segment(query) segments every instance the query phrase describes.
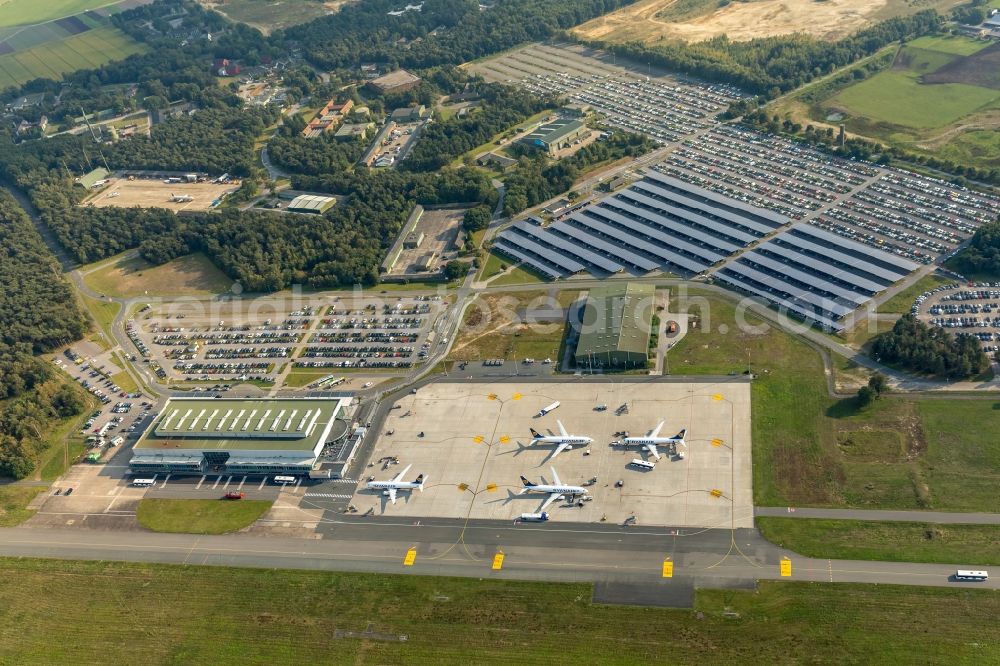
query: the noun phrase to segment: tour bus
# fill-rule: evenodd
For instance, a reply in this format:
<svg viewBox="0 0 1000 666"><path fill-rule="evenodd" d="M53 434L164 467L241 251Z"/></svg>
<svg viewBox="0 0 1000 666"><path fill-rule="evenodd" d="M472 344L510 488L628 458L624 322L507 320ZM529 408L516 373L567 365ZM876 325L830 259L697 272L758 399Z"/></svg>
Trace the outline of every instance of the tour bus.
<svg viewBox="0 0 1000 666"><path fill-rule="evenodd" d="M274 476L274 482L278 484L290 484L296 482L296 478L292 476Z"/></svg>
<svg viewBox="0 0 1000 666"><path fill-rule="evenodd" d="M988 571L958 570L955 575L955 580L960 581L988 581Z"/></svg>
<svg viewBox="0 0 1000 666"><path fill-rule="evenodd" d="M133 480L131 485L137 487L149 487L154 485L155 480L152 478L137 478Z"/></svg>
<svg viewBox="0 0 1000 666"><path fill-rule="evenodd" d="M655 464L638 458L631 460L630 464L641 469L651 470L655 468Z"/></svg>

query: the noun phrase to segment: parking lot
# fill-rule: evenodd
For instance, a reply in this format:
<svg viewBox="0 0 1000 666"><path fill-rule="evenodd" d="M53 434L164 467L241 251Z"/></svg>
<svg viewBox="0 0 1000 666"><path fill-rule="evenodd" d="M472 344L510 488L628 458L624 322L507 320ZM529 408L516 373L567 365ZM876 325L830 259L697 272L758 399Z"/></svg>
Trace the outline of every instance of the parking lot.
<svg viewBox="0 0 1000 666"><path fill-rule="evenodd" d="M1000 282L978 282L980 283L943 285L918 297L912 308L911 312L924 322L943 328L954 334L963 333L972 335L979 339L985 352L990 353L1000 351Z"/></svg>
<svg viewBox="0 0 1000 666"><path fill-rule="evenodd" d="M272 386L290 362L296 368L339 368L359 370L407 369L422 362L428 355L431 327L446 305L437 296L389 297L360 295L261 298L245 301L213 302L196 301L156 304L142 309L125 324L138 353L162 380L208 382L231 386L231 382L253 382L265 387Z"/></svg>
<svg viewBox="0 0 1000 666"><path fill-rule="evenodd" d="M155 412L155 406L151 399L138 392L127 393L111 377L118 369L96 358L69 348L66 352L53 358L54 365L67 374L100 401L100 406L93 411L84 423L80 434L84 436L87 447L85 458L90 463L104 462L118 451L133 443Z"/></svg>
<svg viewBox="0 0 1000 666"><path fill-rule="evenodd" d="M578 502L557 501L545 509L555 521L626 523L712 527L751 527L752 513L749 384L742 381L715 383L658 381L589 382L527 379L489 383L431 383L395 403L375 444L367 476L386 481L409 465L405 480L411 481L422 473L428 482L423 492L400 492L395 506L379 492L366 490L363 482L351 502L362 512L411 517L442 517L513 520L538 510L547 495L536 492L521 494L521 474L535 483L553 483L552 467L564 484L585 485L594 500ZM685 459L671 458L663 446L659 463L644 449L609 445L625 432L641 436L665 420L661 436L670 436L685 428L688 449ZM558 419L571 434L593 437L593 443L566 450L550 461L553 444L532 444L529 429L558 432ZM651 460L656 466L646 471L630 463L634 459ZM539 418L540 409L558 400L560 407Z"/></svg>

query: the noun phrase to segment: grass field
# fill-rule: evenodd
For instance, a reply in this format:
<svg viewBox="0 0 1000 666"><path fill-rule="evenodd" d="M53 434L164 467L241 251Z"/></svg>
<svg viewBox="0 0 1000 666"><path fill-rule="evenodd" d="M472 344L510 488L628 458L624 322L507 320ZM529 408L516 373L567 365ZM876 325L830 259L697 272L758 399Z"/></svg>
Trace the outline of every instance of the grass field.
<svg viewBox="0 0 1000 666"><path fill-rule="evenodd" d="M103 262L95 269L87 273L89 267L83 269L85 273L84 282L94 291L116 297L151 296L178 296L213 295L228 292L234 283L200 252L178 258L159 266L154 266L140 257L120 258Z"/></svg>
<svg viewBox="0 0 1000 666"><path fill-rule="evenodd" d="M1000 91L957 83L939 84L931 86L923 85L913 77L894 71L885 71L842 91L829 101L835 107L845 109L854 116L862 116L872 121L890 123L917 129L939 128L952 123L1000 99Z"/></svg>
<svg viewBox="0 0 1000 666"><path fill-rule="evenodd" d="M39 23L80 13L84 11L109 5L115 4L120 0L0 0L0 27L20 26Z"/></svg>
<svg viewBox="0 0 1000 666"><path fill-rule="evenodd" d="M761 517L755 520L762 533L769 541L809 557L862 560L907 561L976 565L1000 565L1000 527L988 525L943 525L903 522L882 522Z"/></svg>
<svg viewBox="0 0 1000 666"><path fill-rule="evenodd" d="M991 42L987 40L976 40L957 36L943 35L941 36L925 36L908 42L907 45L914 48L929 50L958 55L971 55L989 46Z"/></svg>
<svg viewBox="0 0 1000 666"><path fill-rule="evenodd" d="M47 490L46 486L30 486L0 485L0 527L8 527L16 525L31 517L35 513L25 508L36 495Z"/></svg>
<svg viewBox="0 0 1000 666"><path fill-rule="evenodd" d="M698 590L693 611L592 604L590 585L321 572L9 559L0 561L0 607L12 609L0 630L0 662L28 666L59 663L134 663L140 644L143 664L298 664L311 662L345 664L491 664L557 660L591 665L653 663L691 664L792 663L830 664L987 663L1000 637L1000 624L990 620L1000 613L1000 596L989 591L839 584L762 582L756 591ZM373 636L338 636L338 632L366 632ZM73 640L53 640L53 636L69 634Z"/></svg>
<svg viewBox="0 0 1000 666"><path fill-rule="evenodd" d="M245 23L258 29L267 34L274 30L305 23L333 12L350 0L197 0L203 6L217 10L233 21Z"/></svg>
<svg viewBox="0 0 1000 666"><path fill-rule="evenodd" d="M912 400L888 397L861 411L853 399L831 399L826 390L820 356L813 348L777 329L758 334L739 331L732 302L712 295L706 297L710 322L702 315L698 328L688 333L667 355L671 374L725 374L746 369L748 350L756 378L752 390L755 503L770 506L850 506L864 508L934 509L956 511L1000 511L1000 497L993 490L1000 481L1000 444L989 434L1000 429L1000 413L989 400ZM713 333L700 332L707 324ZM759 323L749 315L748 323Z"/></svg>
<svg viewBox="0 0 1000 666"><path fill-rule="evenodd" d="M109 301L91 298L85 295L81 294L81 298L86 308L97 324L100 332L104 334L106 343L109 344L114 340L111 330L114 319L120 311L122 307L120 303Z"/></svg>
<svg viewBox="0 0 1000 666"><path fill-rule="evenodd" d="M64 74L83 68L97 67L112 60L116 60L145 51L145 47L128 37L125 33L114 27L105 26L58 41L47 43L6 55L0 56L0 89L9 86L19 85L29 80L40 77L58 79Z"/></svg>
<svg viewBox="0 0 1000 666"><path fill-rule="evenodd" d="M909 313L917 297L924 293L942 285L953 284L954 280L933 273L922 278L909 288L897 294L878 307L878 312L883 313L902 314Z"/></svg>
<svg viewBox="0 0 1000 666"><path fill-rule="evenodd" d="M229 501L221 499L198 500L178 499L151 499L147 498L140 501L137 511L137 518L141 525L153 531L164 532L206 534L220 534L237 531L250 525L264 514L272 505L273 501L253 500L235 500Z"/></svg>
<svg viewBox="0 0 1000 666"><path fill-rule="evenodd" d="M528 284L544 282L544 278L525 268L518 266L512 269L505 275L497 277L490 282L491 286L514 284ZM513 262L506 258L490 252L487 257L477 277L481 281L499 275L509 269Z"/></svg>

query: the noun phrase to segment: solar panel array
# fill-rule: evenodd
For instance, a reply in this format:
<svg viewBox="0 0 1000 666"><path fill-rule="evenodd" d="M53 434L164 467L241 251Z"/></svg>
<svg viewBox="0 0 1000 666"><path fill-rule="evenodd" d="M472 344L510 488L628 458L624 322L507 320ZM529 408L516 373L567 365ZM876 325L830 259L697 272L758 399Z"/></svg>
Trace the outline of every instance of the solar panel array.
<svg viewBox="0 0 1000 666"><path fill-rule="evenodd" d="M843 329L840 319L916 269L918 264L909 260L839 236L810 225L798 225L775 236L718 271L714 276L732 286L763 298L805 319L835 330Z"/></svg>
<svg viewBox="0 0 1000 666"><path fill-rule="evenodd" d="M684 275L701 273L743 248L787 224L788 218L770 211L754 207L657 172L650 172L643 180L586 208L577 211L545 228L526 222L517 222L498 236L493 248L553 279L585 271L603 277L623 270L639 275L662 269Z"/></svg>

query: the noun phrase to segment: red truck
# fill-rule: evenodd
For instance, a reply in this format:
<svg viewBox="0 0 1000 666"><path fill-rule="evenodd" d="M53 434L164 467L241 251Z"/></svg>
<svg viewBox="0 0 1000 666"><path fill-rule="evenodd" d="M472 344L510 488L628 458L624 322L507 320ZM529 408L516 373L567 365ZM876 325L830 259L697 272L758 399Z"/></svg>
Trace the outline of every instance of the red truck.
<svg viewBox="0 0 1000 666"><path fill-rule="evenodd" d="M224 495L224 499L229 500L240 500L245 498L245 493L241 492L229 492Z"/></svg>

